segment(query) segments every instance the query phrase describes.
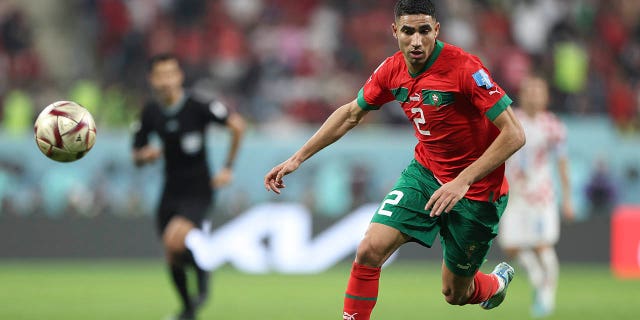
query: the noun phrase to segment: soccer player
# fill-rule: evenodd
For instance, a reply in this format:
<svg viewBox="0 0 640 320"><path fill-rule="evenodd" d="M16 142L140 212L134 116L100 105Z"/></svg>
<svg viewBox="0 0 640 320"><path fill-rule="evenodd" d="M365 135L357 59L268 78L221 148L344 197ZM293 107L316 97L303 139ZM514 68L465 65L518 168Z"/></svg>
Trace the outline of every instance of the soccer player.
<svg viewBox="0 0 640 320"><path fill-rule="evenodd" d="M177 319L194 319L196 310L207 298L209 273L196 263L199 254L204 254L212 248L188 244L187 237L206 237L200 228L213 201L213 194L215 190L231 182L233 175L232 169L245 127L243 118L236 113L231 113L220 101L206 101L186 91L183 87L184 74L176 57L169 54L153 56L149 64L148 80L155 94L155 99L146 104L141 114L140 122L135 131L133 146L133 158L137 166L152 162L163 155L165 163L165 182L161 200L157 214L157 228L162 240L172 280L179 295L183 308ZM206 129L210 123L224 124L230 130L231 141L224 166L212 179L207 160ZM186 266L194 265L197 276L197 297L192 297L187 287ZM149 144L149 134L156 132L162 142L162 149Z"/></svg>
<svg viewBox="0 0 640 320"><path fill-rule="evenodd" d="M292 156L268 172L264 179L265 188L278 194L284 186L283 177L299 168L302 163L317 152L336 141L359 123L368 112L394 100L398 101L414 130L417 141L414 159L403 172L376 212L357 250L344 298L343 319L368 320L377 299L381 267L390 255L404 243L411 241L430 247L439 232L443 249L442 292L447 302L454 305L479 304L485 309L495 308L504 300L507 288L514 274L513 268L504 262L499 264L490 275L478 271L497 233L499 220L507 202L508 185L504 175L504 161L524 144L524 133L510 106L512 101L491 78L489 73L478 58L454 46L437 39L440 29L434 6L429 0L399 0L394 8L395 18L391 28L401 50L383 61L366 82L354 100L342 106L332 113L316 133Z"/></svg>
<svg viewBox="0 0 640 320"><path fill-rule="evenodd" d="M554 165L557 165L562 193L562 214L568 221L572 220L574 215L571 197L567 155L565 145L565 127L552 113L546 110L549 97L548 86L545 80L537 76L529 76L521 83L519 108L515 108L514 112L521 123L525 132L527 144L507 161L506 173L511 183L509 204L501 221L498 242L511 259L515 258L528 274L529 280L534 289L534 303L532 309L532 316L537 317L547 316L553 312L555 305L555 295L558 278L558 260L554 247L559 237L560 214L554 190L553 175Z"/></svg>

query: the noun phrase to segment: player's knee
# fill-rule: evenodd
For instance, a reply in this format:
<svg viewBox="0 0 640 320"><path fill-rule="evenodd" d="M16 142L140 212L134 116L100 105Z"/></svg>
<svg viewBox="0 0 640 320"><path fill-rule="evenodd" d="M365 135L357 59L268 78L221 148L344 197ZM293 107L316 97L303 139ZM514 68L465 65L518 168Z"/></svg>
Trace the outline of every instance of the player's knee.
<svg viewBox="0 0 640 320"><path fill-rule="evenodd" d="M372 242L365 239L359 244L356 255L356 261L357 263L375 267L380 267L384 263L385 255L382 251L375 247Z"/></svg>
<svg viewBox="0 0 640 320"><path fill-rule="evenodd" d="M165 250L171 254L172 255L177 255L181 253L184 249L184 245L182 239L181 239L174 234L172 233L165 233L163 236L163 244L165 248Z"/></svg>

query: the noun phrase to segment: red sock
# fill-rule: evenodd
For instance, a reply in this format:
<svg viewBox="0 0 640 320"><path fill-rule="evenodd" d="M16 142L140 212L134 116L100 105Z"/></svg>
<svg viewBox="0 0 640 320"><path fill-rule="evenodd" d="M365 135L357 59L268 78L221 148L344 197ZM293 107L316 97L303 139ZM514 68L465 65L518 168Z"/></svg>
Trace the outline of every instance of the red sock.
<svg viewBox="0 0 640 320"><path fill-rule="evenodd" d="M478 271L474 277L474 284L475 290L469 299L467 304L478 304L489 299L496 293L499 288L499 281L495 275L491 274L485 274Z"/></svg>
<svg viewBox="0 0 640 320"><path fill-rule="evenodd" d="M372 311L376 303L378 292L380 272L380 268L370 267L358 264L354 262L352 268L345 295L343 313L343 319L348 320L369 320Z"/></svg>

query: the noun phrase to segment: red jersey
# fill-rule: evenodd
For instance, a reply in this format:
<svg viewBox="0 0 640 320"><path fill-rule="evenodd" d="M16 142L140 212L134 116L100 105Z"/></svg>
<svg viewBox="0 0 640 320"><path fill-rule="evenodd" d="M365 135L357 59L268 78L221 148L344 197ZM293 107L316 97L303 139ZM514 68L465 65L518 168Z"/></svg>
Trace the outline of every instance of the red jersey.
<svg viewBox="0 0 640 320"><path fill-rule="evenodd" d="M399 101L404 112L413 125L418 142L415 148L415 159L432 172L441 183L449 182L459 175L459 173L482 155L499 134L499 130L491 121L500 115L513 101L505 93L491 78L488 71L477 57L468 53L457 47L436 40L436 45L423 70L416 74L409 72L402 53L398 52L384 61L373 73L358 94L357 101L360 107L366 110L374 110L386 103L394 100ZM486 201L493 201L508 192L508 185L504 173L504 163L487 176L471 185L465 197L473 200Z"/></svg>

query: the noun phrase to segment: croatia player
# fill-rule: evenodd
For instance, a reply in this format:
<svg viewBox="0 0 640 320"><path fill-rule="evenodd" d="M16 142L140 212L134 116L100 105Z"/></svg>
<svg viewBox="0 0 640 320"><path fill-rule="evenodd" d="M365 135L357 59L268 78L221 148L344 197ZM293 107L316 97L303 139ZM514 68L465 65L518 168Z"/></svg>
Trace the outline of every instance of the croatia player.
<svg viewBox="0 0 640 320"><path fill-rule="evenodd" d="M500 224L499 244L510 258L515 258L526 269L531 284L535 290L532 314L536 317L546 316L553 312L555 305L555 295L558 277L558 261L554 246L559 238L560 216L552 177L555 164L557 166L562 192L562 212L565 219L572 220L574 215L570 191L570 183L568 171L568 160L565 145L565 127L553 114L546 110L549 96L546 80L536 76L530 76L522 82L520 93L520 105L514 111L522 125L527 139L527 144L507 161L506 172L511 185L509 203Z"/></svg>
<svg viewBox="0 0 640 320"><path fill-rule="evenodd" d="M433 4L428 0L399 0L395 6L395 20L391 28L401 50L383 61L366 82L354 100L338 108L321 127L296 153L266 174L264 182L267 189L279 193L285 186L282 179L317 152L336 141L357 125L368 112L394 100L398 101L414 130L418 142L415 148L415 158L403 172L374 215L367 231L357 250L344 300L343 319L368 320L377 300L381 266L393 252L403 244L412 241L430 247L439 233L443 249L442 292L447 302L454 305L479 304L485 309L495 308L504 300L507 287L514 274L513 268L505 263L499 264L490 275L478 271L497 233L499 220L507 202L508 185L504 175L504 161L524 144L524 133L510 106L512 101L493 80L478 58L456 47L436 39L440 29Z"/></svg>

